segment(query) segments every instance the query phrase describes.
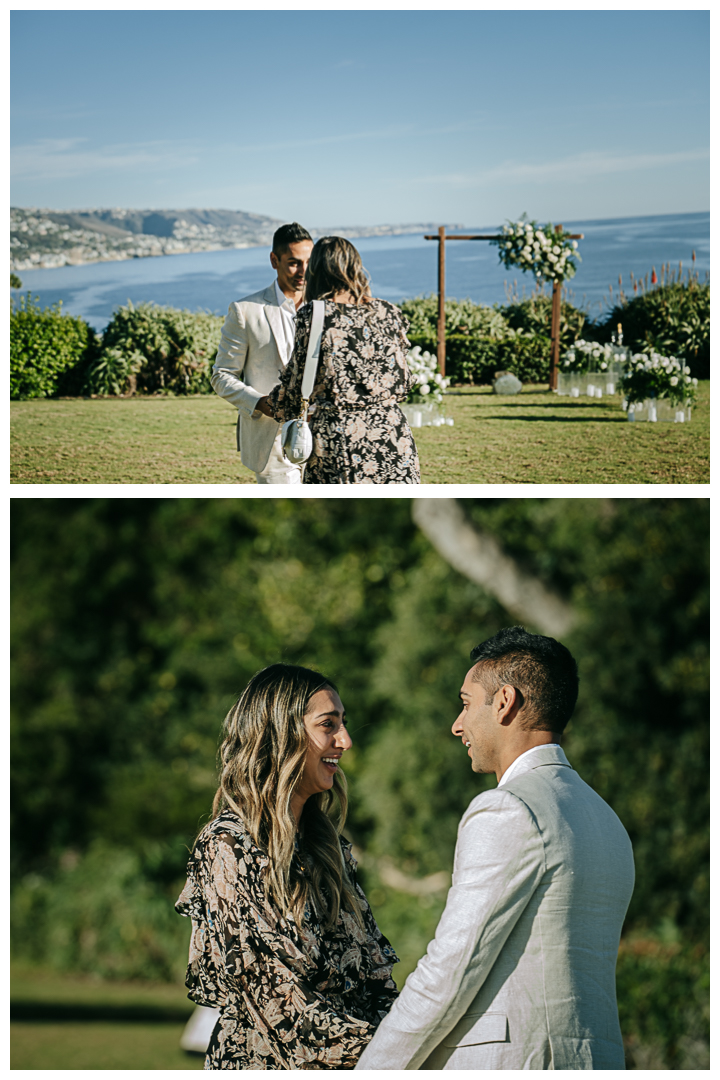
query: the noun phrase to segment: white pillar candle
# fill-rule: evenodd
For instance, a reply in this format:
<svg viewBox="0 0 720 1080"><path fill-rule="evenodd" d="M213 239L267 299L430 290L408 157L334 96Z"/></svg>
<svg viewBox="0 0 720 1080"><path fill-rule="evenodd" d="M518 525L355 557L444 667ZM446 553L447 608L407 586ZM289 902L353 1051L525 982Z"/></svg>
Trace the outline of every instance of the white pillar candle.
<svg viewBox="0 0 720 1080"><path fill-rule="evenodd" d="M606 390L607 394L612 395L615 393L615 386L613 382L608 382L606 385Z"/></svg>
<svg viewBox="0 0 720 1080"><path fill-rule="evenodd" d="M597 398L602 398L603 394L602 388L596 387L594 389L594 396Z"/></svg>
<svg viewBox="0 0 720 1080"><path fill-rule="evenodd" d="M651 404L648 408L648 421L653 422L657 422L657 411L656 406Z"/></svg>
<svg viewBox="0 0 720 1080"><path fill-rule="evenodd" d="M446 418L444 423L448 426L454 426L454 419L452 418Z"/></svg>
<svg viewBox="0 0 720 1080"><path fill-rule="evenodd" d="M675 422L685 422L685 414L683 410L677 410L675 414Z"/></svg>
<svg viewBox="0 0 720 1080"><path fill-rule="evenodd" d="M576 398L580 396L580 391L578 387L572 387L570 391L570 396L576 397Z"/></svg>

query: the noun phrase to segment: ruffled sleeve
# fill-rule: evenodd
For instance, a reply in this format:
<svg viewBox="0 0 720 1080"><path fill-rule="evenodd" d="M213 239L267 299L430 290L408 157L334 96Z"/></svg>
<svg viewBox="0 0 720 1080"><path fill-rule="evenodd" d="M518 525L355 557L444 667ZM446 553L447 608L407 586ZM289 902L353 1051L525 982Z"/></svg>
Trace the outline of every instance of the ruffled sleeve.
<svg viewBox="0 0 720 1080"><path fill-rule="evenodd" d="M291 358L281 374L280 383L273 388L268 396L268 404L276 421L281 423L299 416L302 402L301 388L309 340L311 308L303 307L298 312L296 318L296 333L294 346Z"/></svg>
<svg viewBox="0 0 720 1080"><path fill-rule="evenodd" d="M192 918L193 929L186 983L190 998L200 1004L220 1007L223 1011L223 1037L231 1047L237 1037L253 1060L267 1060L267 1068L352 1068L373 1033L375 1025L332 1007L312 986L315 963L302 949L302 939L294 922L280 918L267 905L261 875L267 861L250 841L218 830L197 844L190 862L188 882L176 906L179 912Z"/></svg>
<svg viewBox="0 0 720 1080"><path fill-rule="evenodd" d="M342 848L349 876L357 895L363 922L361 947L363 954L361 966L362 980L356 991L362 995L361 1011L376 1027L387 1014L399 993L393 978L393 967L399 959L387 938L382 934L374 918L366 897L357 879L357 863L351 852L351 845L341 838ZM346 921L350 921L350 916L342 916Z"/></svg>

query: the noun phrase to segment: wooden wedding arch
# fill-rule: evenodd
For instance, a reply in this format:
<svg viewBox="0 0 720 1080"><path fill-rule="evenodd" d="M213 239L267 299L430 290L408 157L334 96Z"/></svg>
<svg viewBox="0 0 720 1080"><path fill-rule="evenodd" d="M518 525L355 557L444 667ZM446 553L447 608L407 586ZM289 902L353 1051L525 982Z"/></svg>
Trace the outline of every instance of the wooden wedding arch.
<svg viewBox="0 0 720 1080"><path fill-rule="evenodd" d="M438 367L441 374L445 376L446 360L445 310L445 242L451 240L482 240L489 241L501 239L503 234L456 234L446 235L445 226L440 226L437 235L425 235L423 239L439 241L438 254L438 290L439 308L438 312L437 351ZM553 281L551 327L551 362L549 388L556 391L558 374L562 281ZM570 234L569 238L575 240L583 239L585 234ZM562 233L562 225L555 225L555 233Z"/></svg>

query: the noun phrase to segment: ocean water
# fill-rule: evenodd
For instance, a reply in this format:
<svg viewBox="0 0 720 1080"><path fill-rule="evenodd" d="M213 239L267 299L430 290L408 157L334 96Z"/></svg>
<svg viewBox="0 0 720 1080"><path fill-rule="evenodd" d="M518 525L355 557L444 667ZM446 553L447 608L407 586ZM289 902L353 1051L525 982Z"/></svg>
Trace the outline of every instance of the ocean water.
<svg viewBox="0 0 720 1080"><path fill-rule="evenodd" d="M84 318L98 331L107 325L115 309L130 300L225 314L229 303L269 285L275 276L269 264L269 247L164 256L21 272L23 288L39 296L42 306L62 301L64 311ZM692 251L696 253L695 267L703 281L710 268L710 235L709 212L584 221L563 221L564 228L584 234L576 276L567 283L568 298L597 319L608 310L608 301L617 294L619 274L626 294L631 295L630 270L639 278L669 262L676 271L681 260L684 272L691 267ZM394 302L437 291L437 242L425 240L421 234L364 238L353 240L371 277L373 294ZM490 304L506 302L506 289L517 282L517 292L531 294L534 282L529 274L504 269L495 246L483 241L457 241L446 244L446 296ZM468 226L463 232L495 233L499 226Z"/></svg>

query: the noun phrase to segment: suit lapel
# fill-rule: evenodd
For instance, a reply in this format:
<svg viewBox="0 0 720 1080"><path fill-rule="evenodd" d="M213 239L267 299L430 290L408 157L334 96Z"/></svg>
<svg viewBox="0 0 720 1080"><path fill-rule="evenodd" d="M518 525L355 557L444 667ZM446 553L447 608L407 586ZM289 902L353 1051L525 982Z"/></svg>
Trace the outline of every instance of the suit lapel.
<svg viewBox="0 0 720 1080"><path fill-rule="evenodd" d="M285 367L284 352L284 339L282 329L282 316L277 302L277 298L274 283L265 291L266 303L264 307L265 314L272 331L275 341L281 366Z"/></svg>

